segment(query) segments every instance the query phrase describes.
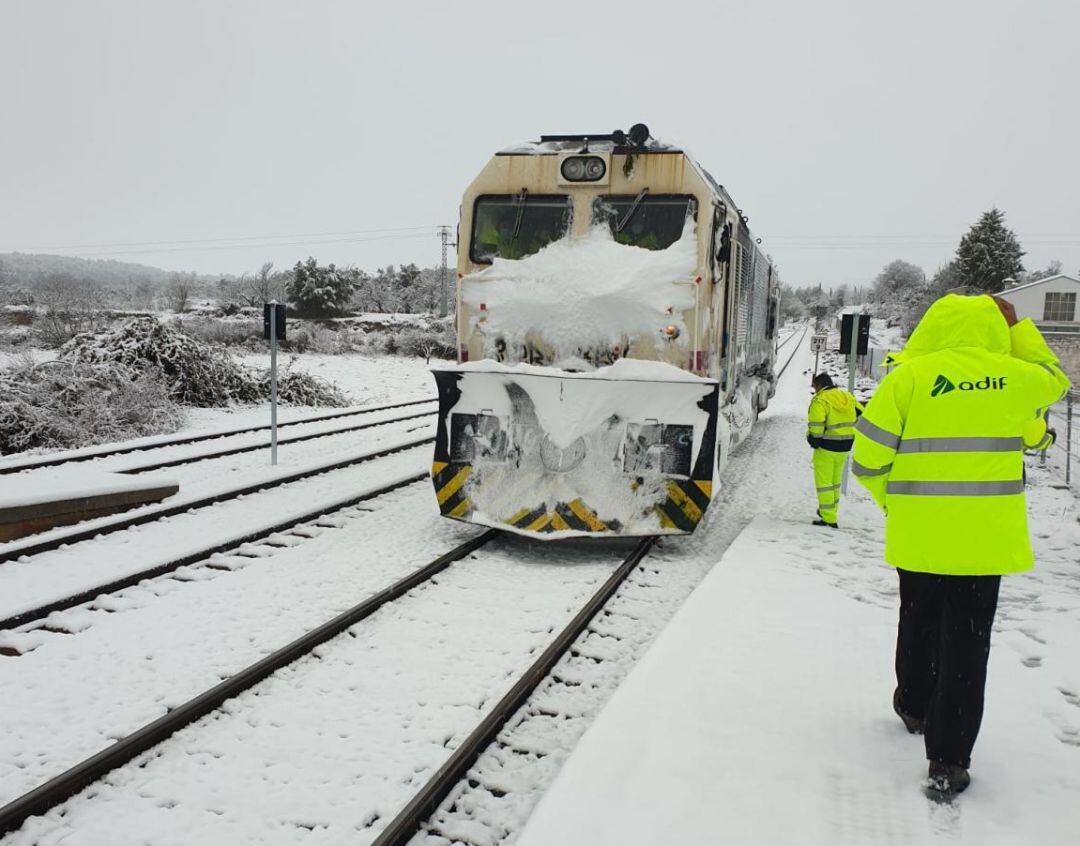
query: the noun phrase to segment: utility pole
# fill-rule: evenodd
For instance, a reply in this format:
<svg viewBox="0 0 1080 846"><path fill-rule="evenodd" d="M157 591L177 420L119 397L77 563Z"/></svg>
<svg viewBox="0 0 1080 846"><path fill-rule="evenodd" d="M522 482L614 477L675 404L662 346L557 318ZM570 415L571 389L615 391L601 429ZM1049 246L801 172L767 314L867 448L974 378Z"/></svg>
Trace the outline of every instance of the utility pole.
<svg viewBox="0 0 1080 846"><path fill-rule="evenodd" d="M448 310L448 266L447 262L448 254L448 246L457 246L456 243L451 244L449 240L450 236L450 226L438 226L439 233L441 240L441 250L442 254L441 271L440 316L446 317Z"/></svg>

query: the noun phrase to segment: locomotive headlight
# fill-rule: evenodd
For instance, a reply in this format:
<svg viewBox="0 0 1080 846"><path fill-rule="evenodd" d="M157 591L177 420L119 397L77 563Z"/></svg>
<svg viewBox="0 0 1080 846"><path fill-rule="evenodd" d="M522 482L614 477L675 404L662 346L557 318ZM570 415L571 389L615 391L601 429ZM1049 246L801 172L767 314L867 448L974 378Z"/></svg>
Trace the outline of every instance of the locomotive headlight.
<svg viewBox="0 0 1080 846"><path fill-rule="evenodd" d="M566 158L562 163L561 168L562 177L568 182L591 182L598 181L603 178L606 172L606 164L602 158L595 156L575 156Z"/></svg>

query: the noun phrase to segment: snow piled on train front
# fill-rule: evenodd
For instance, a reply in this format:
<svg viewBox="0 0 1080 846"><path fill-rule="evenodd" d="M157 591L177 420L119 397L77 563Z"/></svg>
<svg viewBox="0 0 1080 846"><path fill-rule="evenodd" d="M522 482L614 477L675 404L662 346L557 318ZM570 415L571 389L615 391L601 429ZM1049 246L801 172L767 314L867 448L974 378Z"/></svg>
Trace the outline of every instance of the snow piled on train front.
<svg viewBox="0 0 1080 846"><path fill-rule="evenodd" d="M466 277L461 284L461 300L474 310L473 326L485 334L486 348L499 336L511 347L525 343L527 335L537 335L562 358L577 356L581 350L612 348L628 337L655 338L660 343L660 333L668 324L676 327L684 338L687 331L681 313L695 305L695 272L697 264L697 244L694 221L688 217L679 240L662 250L649 250L617 243L606 225L594 226L581 238L566 238L553 242L535 254L520 260L494 259L491 267Z"/></svg>

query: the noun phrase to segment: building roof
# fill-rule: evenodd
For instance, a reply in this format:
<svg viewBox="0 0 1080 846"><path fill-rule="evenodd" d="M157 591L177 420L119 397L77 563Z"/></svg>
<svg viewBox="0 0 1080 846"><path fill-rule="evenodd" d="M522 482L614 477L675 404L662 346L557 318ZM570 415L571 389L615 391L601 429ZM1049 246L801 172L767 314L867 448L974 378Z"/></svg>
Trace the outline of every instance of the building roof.
<svg viewBox="0 0 1080 846"><path fill-rule="evenodd" d="M1000 295L1006 295L1016 291L1026 289L1034 286L1061 279L1065 279L1080 284L1080 279L1064 274L1057 274L1055 275L1012 287L999 292Z"/></svg>

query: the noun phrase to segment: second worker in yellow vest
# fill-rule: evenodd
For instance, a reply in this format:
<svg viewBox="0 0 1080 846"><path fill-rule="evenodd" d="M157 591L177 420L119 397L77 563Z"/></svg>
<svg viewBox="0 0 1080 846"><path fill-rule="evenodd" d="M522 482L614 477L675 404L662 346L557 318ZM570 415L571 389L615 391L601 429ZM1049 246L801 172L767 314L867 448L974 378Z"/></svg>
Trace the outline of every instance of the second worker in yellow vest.
<svg viewBox="0 0 1080 846"><path fill-rule="evenodd" d="M813 459L814 475L818 507L818 518L813 524L837 528L839 502L843 467L853 443L856 419L863 408L852 394L834 386L832 378L825 372L814 375L812 383L815 393L808 410L807 442L814 448Z"/></svg>

